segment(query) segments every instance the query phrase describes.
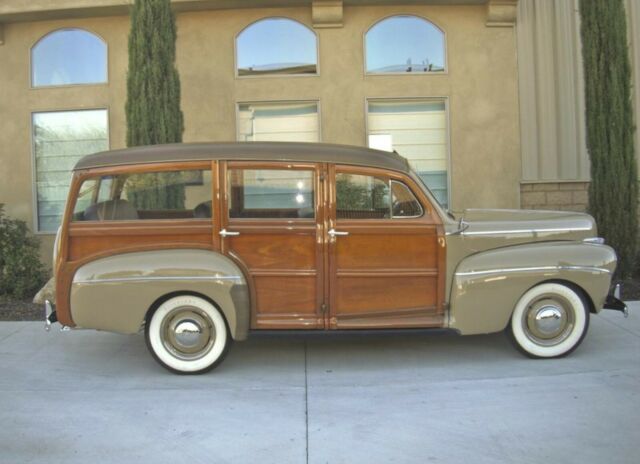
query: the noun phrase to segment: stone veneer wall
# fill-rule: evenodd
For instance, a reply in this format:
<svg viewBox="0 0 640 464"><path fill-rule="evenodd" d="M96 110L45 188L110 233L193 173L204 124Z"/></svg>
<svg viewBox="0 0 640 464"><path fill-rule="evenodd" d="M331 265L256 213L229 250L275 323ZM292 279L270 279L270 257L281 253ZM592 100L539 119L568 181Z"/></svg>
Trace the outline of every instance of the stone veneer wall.
<svg viewBox="0 0 640 464"><path fill-rule="evenodd" d="M543 183L522 183L520 187L521 195L521 208L526 209L559 210L576 211L582 212L586 211L588 200L588 182L547 182Z"/></svg>

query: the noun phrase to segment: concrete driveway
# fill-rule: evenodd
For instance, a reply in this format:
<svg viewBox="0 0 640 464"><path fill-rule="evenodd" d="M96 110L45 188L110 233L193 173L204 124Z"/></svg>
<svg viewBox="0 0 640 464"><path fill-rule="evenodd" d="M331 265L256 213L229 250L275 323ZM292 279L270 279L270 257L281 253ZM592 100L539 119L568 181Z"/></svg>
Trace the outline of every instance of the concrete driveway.
<svg viewBox="0 0 640 464"><path fill-rule="evenodd" d="M513 350L503 335L465 337L412 335L376 337L284 338L262 337L234 345L226 361L217 370L202 376L175 376L158 366L147 352L142 336L124 336L88 331L44 333L41 323L0 322L0 462L13 464L40 463L293 463L589 463L637 463L640 438L640 303L633 303L629 320L611 311L592 318L590 333L580 348L566 360L531 361Z"/></svg>

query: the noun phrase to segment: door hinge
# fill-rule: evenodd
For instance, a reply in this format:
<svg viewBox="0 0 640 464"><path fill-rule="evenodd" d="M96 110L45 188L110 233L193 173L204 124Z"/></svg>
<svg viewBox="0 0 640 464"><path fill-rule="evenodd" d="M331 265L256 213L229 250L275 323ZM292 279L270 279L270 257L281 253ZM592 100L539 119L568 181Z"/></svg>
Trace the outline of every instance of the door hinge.
<svg viewBox="0 0 640 464"><path fill-rule="evenodd" d="M327 312L327 305L324 303L322 303L321 306L321 313L323 313L323 314Z"/></svg>

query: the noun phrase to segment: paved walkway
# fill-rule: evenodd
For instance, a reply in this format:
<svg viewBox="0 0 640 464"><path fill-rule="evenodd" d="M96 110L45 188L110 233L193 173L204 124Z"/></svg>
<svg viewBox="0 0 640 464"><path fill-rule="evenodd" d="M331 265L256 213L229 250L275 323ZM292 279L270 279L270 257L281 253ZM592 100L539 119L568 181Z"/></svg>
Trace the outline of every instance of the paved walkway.
<svg viewBox="0 0 640 464"><path fill-rule="evenodd" d="M357 336L321 338L256 338L233 346L227 359L217 370L202 376L175 376L154 363L140 335L126 336L87 331L45 333L40 323L0 322L0 463L190 463L466 463L637 463L640 438L640 303L633 303L629 320L612 311L592 318L591 330L583 344L570 358L547 361L528 360L513 350L503 335L463 337L406 335L374 338Z"/></svg>

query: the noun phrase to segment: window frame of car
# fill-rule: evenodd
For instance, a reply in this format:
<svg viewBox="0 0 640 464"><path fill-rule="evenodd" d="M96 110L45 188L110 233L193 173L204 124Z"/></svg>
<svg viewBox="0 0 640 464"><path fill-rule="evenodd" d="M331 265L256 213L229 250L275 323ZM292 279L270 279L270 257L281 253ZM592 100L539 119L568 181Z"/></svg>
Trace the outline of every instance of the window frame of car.
<svg viewBox="0 0 640 464"><path fill-rule="evenodd" d="M185 162L159 163L145 163L95 168L75 172L73 177L69 194L71 199L65 207L62 226L65 230L70 228L77 229L99 227L112 227L121 225L145 227L150 227L185 223L197 225L213 226L216 215L217 162L213 161L183 161ZM98 180L98 187L104 177L109 176L134 175L138 174L172 172L178 171L209 171L211 176L211 190L210 194L213 206L211 217L205 218L168 218L134 219L96 220L86 220L78 221L74 220L74 214L80 191L85 182L94 179ZM100 188L96 188L92 195L96 198ZM112 190L117 186L113 183Z"/></svg>
<svg viewBox="0 0 640 464"><path fill-rule="evenodd" d="M404 224L412 222L429 223L437 224L440 217L430 197L425 193L423 189L410 175L396 171L380 168L342 164L330 164L329 173L333 199L331 202L332 216L336 221L345 222L352 222L355 224L364 224L368 222L374 222L378 223L382 221L389 224ZM338 173L343 173L379 177L387 177L390 186L393 181L399 182L404 185L415 198L422 209L422 214L418 216L392 216L388 218L359 219L337 218L337 200L336 177Z"/></svg>
<svg viewBox="0 0 640 464"><path fill-rule="evenodd" d="M318 220L320 212L320 192L322 188L320 176L318 174L323 168L323 162L293 162L271 161L226 161L221 168L221 174L218 180L222 201L223 209L220 213L227 224L256 222L275 222L280 223L285 222L304 223L315 224ZM231 217L229 213L230 209L229 186L229 172L234 169L239 170L287 170L310 171L313 173L312 183L313 189L313 206L314 216L310 218L290 217L292 218L245 218Z"/></svg>

